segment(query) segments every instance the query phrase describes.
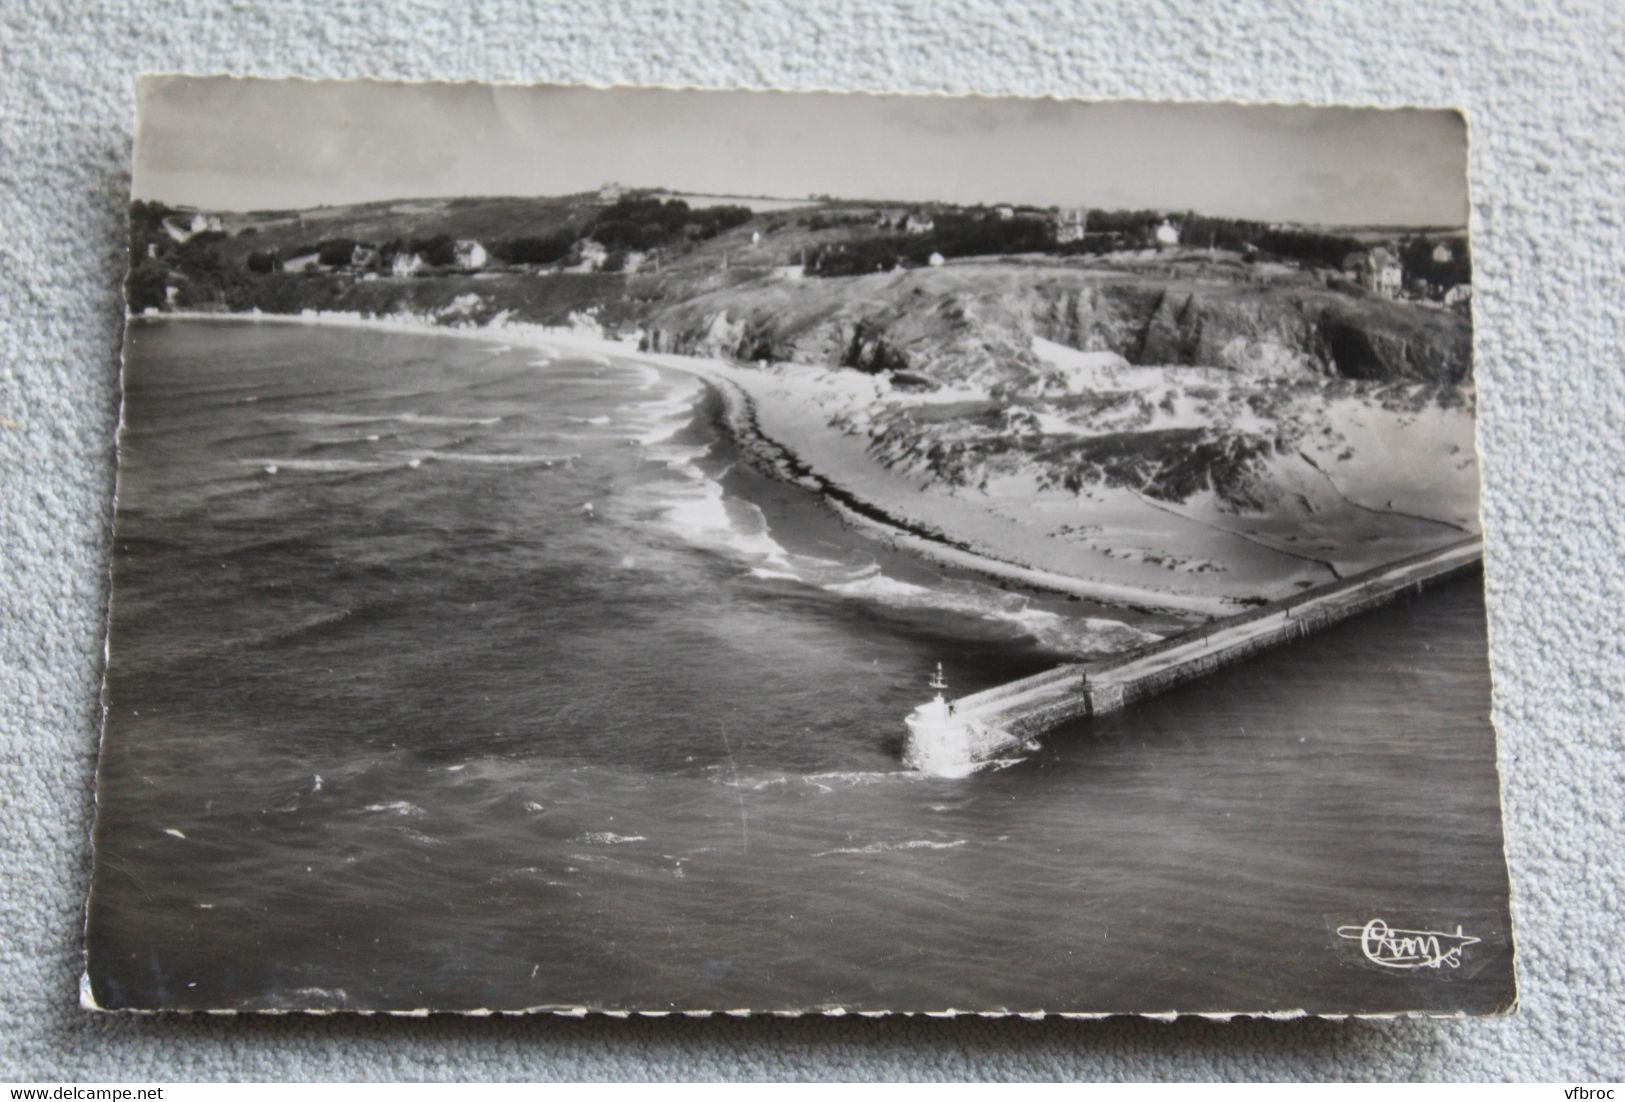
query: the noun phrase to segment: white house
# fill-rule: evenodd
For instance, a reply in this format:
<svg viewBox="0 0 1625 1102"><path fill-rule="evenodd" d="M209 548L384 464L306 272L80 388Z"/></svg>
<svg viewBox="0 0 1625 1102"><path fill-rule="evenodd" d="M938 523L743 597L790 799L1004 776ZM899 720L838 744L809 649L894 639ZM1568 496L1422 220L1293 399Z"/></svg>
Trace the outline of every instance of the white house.
<svg viewBox="0 0 1625 1102"><path fill-rule="evenodd" d="M928 234L934 231L934 219L927 211L917 210L909 213L904 223L905 232L912 235L921 235Z"/></svg>
<svg viewBox="0 0 1625 1102"><path fill-rule="evenodd" d="M1341 266L1344 273L1355 279L1362 287L1388 297L1395 297L1401 290L1403 278L1402 266L1393 251L1382 245L1369 250L1353 252L1346 256Z"/></svg>
<svg viewBox="0 0 1625 1102"><path fill-rule="evenodd" d="M616 182L609 182L600 187L596 196L601 203L613 204L619 201L624 195L624 188Z"/></svg>
<svg viewBox="0 0 1625 1102"><path fill-rule="evenodd" d="M394 256L391 265L391 275L400 278L412 277L424 268L425 264L421 255L411 252L401 252Z"/></svg>
<svg viewBox="0 0 1625 1102"><path fill-rule="evenodd" d="M477 270L485 267L488 259L487 251L477 240L457 240L455 244L456 267L465 270Z"/></svg>
<svg viewBox="0 0 1625 1102"><path fill-rule="evenodd" d="M283 271L291 273L300 273L317 269L319 265L319 253L312 252L300 256L288 259L282 263Z"/></svg>
<svg viewBox="0 0 1625 1102"><path fill-rule="evenodd" d="M1180 242L1180 231L1170 220L1164 219L1157 227L1154 233L1154 239L1158 248L1173 247L1178 246Z"/></svg>
<svg viewBox="0 0 1625 1102"><path fill-rule="evenodd" d="M945 257L939 252L933 251L928 258L929 265L933 267L942 267L945 263Z"/></svg>
<svg viewBox="0 0 1625 1102"><path fill-rule="evenodd" d="M1453 249L1446 243L1441 242L1435 245L1431 254L1433 262L1440 264L1449 263L1453 258Z"/></svg>
<svg viewBox="0 0 1625 1102"><path fill-rule="evenodd" d="M1470 302L1472 295L1472 286L1464 283L1451 286L1444 294L1443 301L1446 306L1453 306Z"/></svg>
<svg viewBox="0 0 1625 1102"><path fill-rule="evenodd" d="M1086 232L1088 216L1087 208L1063 208L1056 213L1053 224L1057 243L1064 244L1081 240Z"/></svg>
<svg viewBox="0 0 1625 1102"><path fill-rule="evenodd" d="M587 271L595 271L602 267L608 256L608 249L601 243L589 238L580 241L577 247L577 255L580 263Z"/></svg>
<svg viewBox="0 0 1625 1102"><path fill-rule="evenodd" d="M1013 219L1014 215L1014 207L1002 205L994 208L994 213L998 219L1006 221Z"/></svg>
<svg viewBox="0 0 1625 1102"><path fill-rule="evenodd" d="M223 231L223 223L220 216L194 212L190 219L180 216L172 216L164 218L161 224L166 233L176 242L182 244L201 233L211 231Z"/></svg>

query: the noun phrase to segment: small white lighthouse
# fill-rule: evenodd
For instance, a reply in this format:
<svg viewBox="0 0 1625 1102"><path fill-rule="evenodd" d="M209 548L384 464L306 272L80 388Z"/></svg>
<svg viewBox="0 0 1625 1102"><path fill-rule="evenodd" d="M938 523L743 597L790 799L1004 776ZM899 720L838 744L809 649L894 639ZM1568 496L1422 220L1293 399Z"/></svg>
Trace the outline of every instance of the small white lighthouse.
<svg viewBox="0 0 1625 1102"><path fill-rule="evenodd" d="M933 699L915 709L905 720L908 732L904 750L904 762L911 767L933 774L949 776L963 775L973 767L968 751L966 727L944 695L947 685L942 665L939 661L934 672L927 682L928 687L935 690Z"/></svg>

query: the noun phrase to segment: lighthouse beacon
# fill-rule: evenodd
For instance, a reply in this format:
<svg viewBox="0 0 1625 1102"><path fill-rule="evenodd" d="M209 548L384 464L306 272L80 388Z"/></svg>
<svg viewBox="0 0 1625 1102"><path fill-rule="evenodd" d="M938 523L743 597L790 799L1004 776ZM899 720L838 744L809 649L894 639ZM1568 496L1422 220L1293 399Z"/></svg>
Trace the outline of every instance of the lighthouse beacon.
<svg viewBox="0 0 1625 1102"><path fill-rule="evenodd" d="M955 714L954 707L945 699L944 691L948 688L940 661L927 683L935 692L934 698L918 707L904 719L908 732L903 755L905 764L920 771L945 776L963 776L975 767L968 743L966 723Z"/></svg>

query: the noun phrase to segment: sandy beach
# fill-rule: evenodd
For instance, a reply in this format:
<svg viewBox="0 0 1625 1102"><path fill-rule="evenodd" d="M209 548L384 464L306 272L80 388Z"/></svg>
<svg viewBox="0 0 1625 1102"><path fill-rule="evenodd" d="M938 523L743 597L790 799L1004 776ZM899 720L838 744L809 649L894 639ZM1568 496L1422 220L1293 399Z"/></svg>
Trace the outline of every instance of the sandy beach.
<svg viewBox="0 0 1625 1102"><path fill-rule="evenodd" d="M1371 408L1349 401L1331 403L1331 428L1317 456L1310 447L1280 461L1274 477L1295 496L1291 512L1242 514L1200 494L1178 505L1096 482L1076 492L1045 486L1023 472L998 475L976 489L935 484L900 464L882 462L869 429L876 410L911 412L966 399L952 388L924 393L894 387L888 375L786 364L745 366L720 359L640 351L636 339L607 338L589 318L570 328L539 326L498 317L490 325L448 324L432 316L364 317L356 314L308 311L300 315L175 314L190 318L369 328L450 336L536 350L544 358L566 355L612 357L699 376L725 397L733 432L793 477L824 493L844 516L912 553L1030 587L1197 621L1227 614L1454 540L1471 531L1476 508L1476 470L1463 465L1455 478L1420 474L1426 456L1413 456L1417 476L1390 487L1358 464L1343 463L1334 483L1335 449L1356 452L1347 442L1352 433L1392 440L1391 427L1370 424ZM1086 386L1158 392L1164 369L1131 367L1053 347L1044 350ZM1408 435L1438 449L1472 457L1472 414L1424 408L1409 418L1430 418L1425 431ZM1199 414L1176 406L1178 415L1192 420ZM1062 434L1070 425L1046 426Z"/></svg>

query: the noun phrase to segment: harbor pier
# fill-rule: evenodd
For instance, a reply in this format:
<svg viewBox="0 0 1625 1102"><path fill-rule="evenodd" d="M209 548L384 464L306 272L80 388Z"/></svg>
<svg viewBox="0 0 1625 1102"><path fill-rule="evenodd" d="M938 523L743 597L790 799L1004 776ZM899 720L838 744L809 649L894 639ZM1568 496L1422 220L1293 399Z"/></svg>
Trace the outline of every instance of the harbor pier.
<svg viewBox="0 0 1625 1102"><path fill-rule="evenodd" d="M950 701L940 691L934 699L906 717L905 764L938 775L963 775L988 760L1017 749L1045 731L1074 718L1108 713L1259 653L1324 630L1356 614L1389 603L1403 593L1482 567L1482 536L1474 536L1305 591L1117 655L1090 662L1073 663ZM940 675L932 685L941 688Z"/></svg>

